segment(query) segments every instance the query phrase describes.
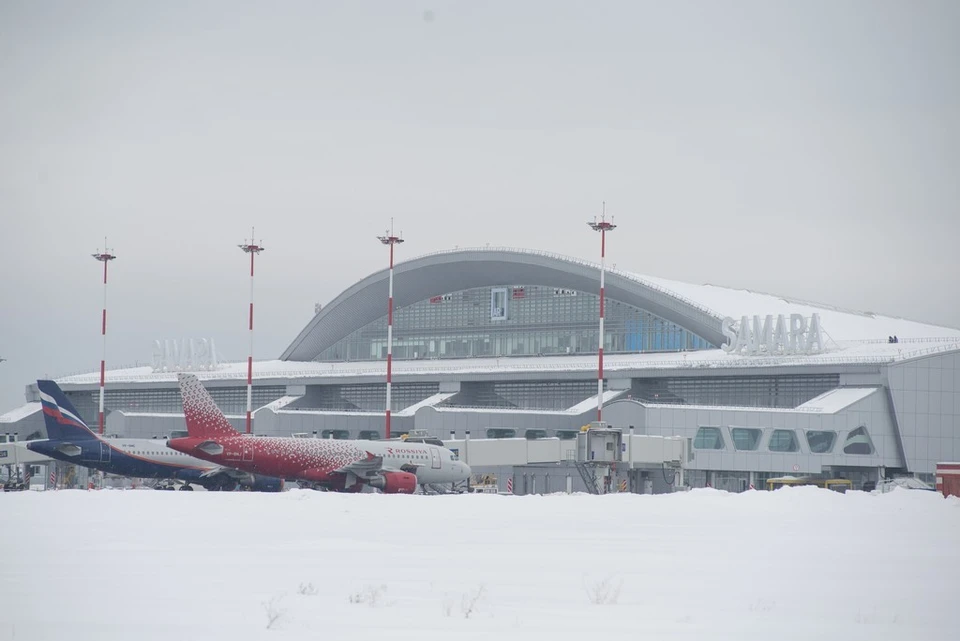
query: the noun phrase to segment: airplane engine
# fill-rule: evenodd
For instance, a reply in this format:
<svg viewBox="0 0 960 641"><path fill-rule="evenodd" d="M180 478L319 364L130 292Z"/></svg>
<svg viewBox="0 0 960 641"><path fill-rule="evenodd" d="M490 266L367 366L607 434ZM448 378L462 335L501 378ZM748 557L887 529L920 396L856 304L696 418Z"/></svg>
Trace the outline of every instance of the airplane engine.
<svg viewBox="0 0 960 641"><path fill-rule="evenodd" d="M258 475L254 475L253 483L248 486L252 491L265 492L278 492L282 491L284 485L284 481L278 478L256 474Z"/></svg>
<svg viewBox="0 0 960 641"><path fill-rule="evenodd" d="M417 485L417 478L415 474L404 472L385 472L381 475L370 479L369 484L385 493L405 493L410 494L414 493Z"/></svg>

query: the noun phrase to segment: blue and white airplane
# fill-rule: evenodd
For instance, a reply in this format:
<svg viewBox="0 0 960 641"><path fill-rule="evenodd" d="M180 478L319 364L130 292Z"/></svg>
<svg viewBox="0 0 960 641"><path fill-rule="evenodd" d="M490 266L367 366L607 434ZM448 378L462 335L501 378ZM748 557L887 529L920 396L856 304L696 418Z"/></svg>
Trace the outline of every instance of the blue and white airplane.
<svg viewBox="0 0 960 641"><path fill-rule="evenodd" d="M165 479L182 481L181 490L192 490L191 483L199 485L208 490L221 491L234 490L239 486L256 491L282 491L283 481L277 478L244 472L214 464L168 448L166 440L119 438L104 439L93 432L80 417L79 413L55 382L48 380L37 380L48 439L28 442L28 449L55 459L116 475L138 478Z"/></svg>

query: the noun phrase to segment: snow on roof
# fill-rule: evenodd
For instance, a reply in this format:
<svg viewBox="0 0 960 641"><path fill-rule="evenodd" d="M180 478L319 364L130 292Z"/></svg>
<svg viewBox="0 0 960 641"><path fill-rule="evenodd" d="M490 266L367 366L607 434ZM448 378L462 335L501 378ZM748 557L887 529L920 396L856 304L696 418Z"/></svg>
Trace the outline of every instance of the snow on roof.
<svg viewBox="0 0 960 641"><path fill-rule="evenodd" d="M0 415L0 423L15 423L41 410L41 402L29 402L22 406Z"/></svg>
<svg viewBox="0 0 960 641"><path fill-rule="evenodd" d="M301 395L285 395L265 405L258 409L263 409L277 411L284 408L291 403L301 398Z"/></svg>
<svg viewBox="0 0 960 641"><path fill-rule="evenodd" d="M310 408L285 408L274 410L278 413L291 413L313 415L363 416L383 416L384 411L354 410L337 410ZM407 407L392 413L392 416L397 417L413 416L420 407L435 405L454 395L454 393L445 393L435 394Z"/></svg>
<svg viewBox="0 0 960 641"><path fill-rule="evenodd" d="M636 399L632 400L650 409L676 409L699 410L728 411L748 411L752 412L761 411L769 413L794 413L798 412L811 413L835 413L856 402L865 398L878 389L877 387L869 387L865 388L836 388L794 408L743 406L730 406L643 402Z"/></svg>
<svg viewBox="0 0 960 641"><path fill-rule="evenodd" d="M605 372L645 370L755 368L812 365L884 364L935 353L960 350L960 337L953 339L906 340L896 344L879 341L848 342L827 353L817 355L751 356L728 354L719 349L695 351L604 355ZM435 375L498 374L544 372L595 372L597 365L596 354L530 357L404 360L393 361L393 375ZM312 362L271 360L254 362L253 377L260 380L358 377L376 379L385 378L385 361L355 362ZM176 383L176 372L155 372L149 366L106 371L106 383ZM222 364L219 370L195 372L202 381L245 380L247 364L243 362ZM98 385L99 371L56 379L59 385Z"/></svg>
<svg viewBox="0 0 960 641"><path fill-rule="evenodd" d="M413 416L419 408L427 406L433 406L455 395L456 393L444 392L435 394L419 402L404 408L396 413L395 416Z"/></svg>
<svg viewBox="0 0 960 641"><path fill-rule="evenodd" d="M472 412L518 414L557 415L570 415L579 416L597 407L596 395L592 395L577 404L562 410L545 410L533 408L493 407L473 407L455 406L435 407L439 412ZM614 400L628 391L626 390L606 390L603 394L604 403Z"/></svg>
<svg viewBox="0 0 960 641"><path fill-rule="evenodd" d="M645 276L623 272L624 276L655 284L659 288L679 295L711 310L722 317L728 316L738 320L743 316L760 316L799 313L807 318L814 313L819 314L823 330L833 341L847 341L869 339L882 339L895 335L899 338L960 338L960 329L940 326L894 317L842 309L837 307L742 289L736 289L707 284L698 285Z"/></svg>
<svg viewBox="0 0 960 641"><path fill-rule="evenodd" d="M824 393L798 406L797 409L801 411L810 411L826 413L836 413L876 392L880 388L874 387L841 387Z"/></svg>

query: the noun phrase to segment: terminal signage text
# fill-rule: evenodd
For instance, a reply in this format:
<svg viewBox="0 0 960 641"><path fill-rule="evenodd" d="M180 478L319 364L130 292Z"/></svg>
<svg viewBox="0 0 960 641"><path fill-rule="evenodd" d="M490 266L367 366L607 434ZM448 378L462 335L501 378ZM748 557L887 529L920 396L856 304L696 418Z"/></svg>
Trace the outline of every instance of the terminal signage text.
<svg viewBox="0 0 960 641"><path fill-rule="evenodd" d="M742 316L738 324L731 316L722 320L722 332L730 341L721 347L725 352L734 354L759 355L813 354L824 352L824 342L819 315L815 313L808 318L800 314L781 315L766 315L761 322L761 316Z"/></svg>

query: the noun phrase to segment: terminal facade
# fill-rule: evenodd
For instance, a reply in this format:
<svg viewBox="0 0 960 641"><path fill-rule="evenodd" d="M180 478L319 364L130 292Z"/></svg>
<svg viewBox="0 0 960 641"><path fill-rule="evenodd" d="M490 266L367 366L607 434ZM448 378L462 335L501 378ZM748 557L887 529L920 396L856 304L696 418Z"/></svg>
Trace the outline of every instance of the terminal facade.
<svg viewBox="0 0 960 641"><path fill-rule="evenodd" d="M860 487L885 475L914 475L932 484L936 463L960 459L960 330L753 292L675 282L608 269L605 307L603 421L627 434L685 438L684 484L740 491L782 475L840 476ZM392 406L394 434L418 429L445 440L472 438L574 439L582 426L597 419L597 381L599 265L543 252L484 248L439 252L395 265ZM384 425L387 273L384 269L352 285L322 308L276 360L254 363L254 432L259 435L302 434L336 438L382 438ZM159 349L154 366L106 372L107 432L130 437L161 436L184 427L175 371L195 370L218 403L241 430L246 401L246 363L219 363L206 340L201 348ZM19 439L44 435L35 383L26 387L27 404L0 417L0 432L19 432ZM563 491L557 469L525 466L497 471L510 478L513 491ZM96 416L98 372L57 379L87 421ZM664 473L658 484L675 482Z"/></svg>

